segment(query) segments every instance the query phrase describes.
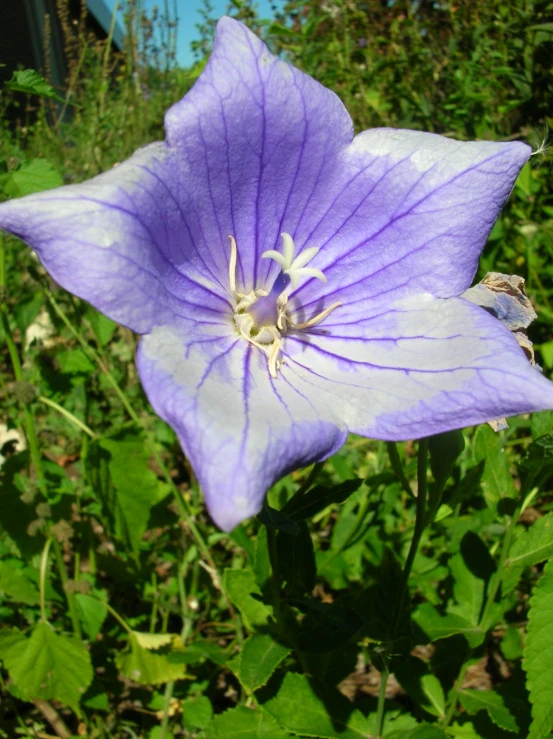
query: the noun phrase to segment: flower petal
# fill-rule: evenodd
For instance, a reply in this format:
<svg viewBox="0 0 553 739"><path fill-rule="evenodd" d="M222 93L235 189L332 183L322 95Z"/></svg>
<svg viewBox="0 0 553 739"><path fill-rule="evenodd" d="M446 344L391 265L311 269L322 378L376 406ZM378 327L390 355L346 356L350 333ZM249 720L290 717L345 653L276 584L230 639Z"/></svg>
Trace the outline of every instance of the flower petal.
<svg viewBox="0 0 553 739"><path fill-rule="evenodd" d="M313 194L325 172L334 169L330 162L352 141L353 129L350 117L336 95L305 74L269 53L267 47L243 25L229 18L222 18L218 23L214 49L207 66L190 92L167 112L166 119L167 140L171 146L179 149L189 164L191 188L202 205L202 226L213 242L225 244L229 233L236 238L240 263L239 284L243 291L266 287L267 275L275 276L279 269L271 262L261 259L262 253L273 248L280 252L280 235L300 220L303 212L309 209Z"/></svg>
<svg viewBox="0 0 553 739"><path fill-rule="evenodd" d="M417 438L498 418L553 407L553 385L531 366L512 334L484 310L461 299L439 299L427 294L377 309L355 326L355 336L338 325L329 330L326 323L309 333L291 333L286 337L282 375L315 403L322 418L343 420L349 431L379 439L398 440Z"/></svg>
<svg viewBox="0 0 553 739"><path fill-rule="evenodd" d="M265 494L274 482L291 470L328 457L344 443L346 434L343 424L319 418L313 399L299 392L285 378L271 379L265 354L246 342L231 330L225 333L214 327L210 332L187 329L185 338L180 330L166 326L156 328L141 340L137 360L140 377L154 410L174 428L202 487L210 514L221 529L228 530L260 510Z"/></svg>
<svg viewBox="0 0 553 739"><path fill-rule="evenodd" d="M312 281L299 289L303 306L324 299L349 303L362 298L370 299L386 291L391 299L423 291L442 297L458 296L472 283L481 250L522 166L531 153L530 147L521 143L459 142L429 133L387 129L375 129L361 133L343 153L341 167L329 182L321 183L315 197L317 209L305 215L291 232L297 245L320 246L320 251L312 266L322 269L328 280L328 288Z"/></svg>
<svg viewBox="0 0 553 739"><path fill-rule="evenodd" d="M129 160L109 171L84 183L60 188L0 204L0 227L26 241L37 253L50 275L66 289L90 302L108 316L140 333L148 331L156 324L170 322L177 316L193 313L209 314L217 321L229 312L228 279L222 286L213 275L220 265L210 255L190 213L184 214L186 194L181 183L184 178L182 165L164 143L156 143L139 150Z"/></svg>

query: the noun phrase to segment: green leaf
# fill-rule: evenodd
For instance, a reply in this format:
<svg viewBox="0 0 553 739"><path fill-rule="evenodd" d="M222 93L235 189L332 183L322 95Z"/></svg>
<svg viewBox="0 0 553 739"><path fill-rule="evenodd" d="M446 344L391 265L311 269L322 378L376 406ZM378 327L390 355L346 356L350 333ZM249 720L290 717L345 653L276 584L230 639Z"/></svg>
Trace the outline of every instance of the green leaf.
<svg viewBox="0 0 553 739"><path fill-rule="evenodd" d="M419 706L432 715L442 718L445 716L445 698L442 686L437 677L430 672L427 665L420 659L409 655L395 672L397 679L408 694Z"/></svg>
<svg viewBox="0 0 553 739"><path fill-rule="evenodd" d="M455 634L461 634L465 636L471 647L475 647L482 643L485 635L482 630L474 626L464 617L454 614L440 615L436 609L429 603L425 603L418 606L413 614L413 619L418 626L428 637L430 641L435 641L441 639L446 638Z"/></svg>
<svg viewBox="0 0 553 739"><path fill-rule="evenodd" d="M56 100L60 102L64 102L63 98L58 95L52 86L47 83L45 79L34 70L29 69L15 71L12 76L12 79L6 82L5 86L8 90L25 93Z"/></svg>
<svg viewBox="0 0 553 739"><path fill-rule="evenodd" d="M115 322L97 311L91 307L87 311L86 316L92 327L99 344L104 347L108 344L117 326Z"/></svg>
<svg viewBox="0 0 553 739"><path fill-rule="evenodd" d="M544 411L532 413L530 421L532 437L536 439L544 434L550 433L552 431L553 423L553 412L548 410L549 411Z"/></svg>
<svg viewBox="0 0 553 739"><path fill-rule="evenodd" d="M536 520L511 546L506 563L507 567L528 567L539 563L553 556L553 512L551 512Z"/></svg>
<svg viewBox="0 0 553 739"><path fill-rule="evenodd" d="M123 653L119 653L116 658L117 667L123 675L134 682L146 685L154 685L164 683L173 680L188 678L184 663L169 660L170 655L153 653L139 644L135 631L129 635L128 649Z"/></svg>
<svg viewBox="0 0 553 739"><path fill-rule="evenodd" d="M28 605L36 605L39 601L39 592L37 587L34 582L30 579L18 560L12 559L0 562L0 594L9 599L16 602Z"/></svg>
<svg viewBox="0 0 553 739"><path fill-rule="evenodd" d="M88 595L76 592L75 597L78 615L84 630L89 638L94 641L100 632L108 612L104 604L98 598Z"/></svg>
<svg viewBox="0 0 553 739"><path fill-rule="evenodd" d="M474 452L475 462L485 461L484 472L482 476L482 485L485 497L489 504L495 504L503 498L508 497L517 498L517 493L509 467L509 462L502 445L501 436L486 425L480 425L476 431L474 443Z"/></svg>
<svg viewBox="0 0 553 739"><path fill-rule="evenodd" d="M250 630L265 626L270 622L272 614L272 608L264 604L261 599L261 591L255 580L255 575L250 568L238 570L228 568L224 570L223 578L225 591L233 604L240 610L246 626ZM255 595L260 597L252 597Z"/></svg>
<svg viewBox="0 0 553 739"><path fill-rule="evenodd" d="M244 643L239 661L238 674L240 681L248 693L252 693L256 690L265 685L275 670L285 657L290 653L290 649L274 641L269 634L253 634Z"/></svg>
<svg viewBox="0 0 553 739"><path fill-rule="evenodd" d="M159 502L167 493L166 486L160 482L154 472L148 468L149 454L144 443L140 440L130 439L122 441L108 439L100 441L100 446L110 453L109 470L115 486L121 513L126 525L127 536L134 551L138 551L148 524L151 508Z"/></svg>
<svg viewBox="0 0 553 739"><path fill-rule="evenodd" d="M432 475L439 490L443 489L455 466L456 460L465 448L465 444L462 431L458 430L454 430L430 437L429 442L430 464Z"/></svg>
<svg viewBox="0 0 553 739"><path fill-rule="evenodd" d="M61 372L65 374L90 374L95 371L95 366L88 358L84 352L78 349L73 349L71 350L59 352L56 356Z"/></svg>
<svg viewBox="0 0 553 739"><path fill-rule="evenodd" d="M312 517L332 504L341 504L351 495L358 490L363 483L363 479L351 479L330 487L319 485L314 487L306 493L299 495L294 495L282 509L284 513L296 520L304 520Z"/></svg>
<svg viewBox="0 0 553 739"><path fill-rule="evenodd" d="M484 543L475 533L470 531L465 534L461 543L461 553L450 558L449 563L450 571L454 581L453 593L457 605L448 605L448 612L463 617L476 629L479 625L488 583L494 571L495 565Z"/></svg>
<svg viewBox="0 0 553 739"><path fill-rule="evenodd" d="M306 676L294 673L287 673L277 694L263 705L263 709L275 718L284 728L293 733L320 739L365 739L369 735L367 718L336 690L329 690L318 684L315 689Z"/></svg>
<svg viewBox="0 0 553 739"><path fill-rule="evenodd" d="M173 634L161 633L149 633L133 631L133 635L139 645L146 650L156 651L164 647L171 645L175 637Z"/></svg>
<svg viewBox="0 0 553 739"><path fill-rule="evenodd" d="M291 597L300 597L305 593L310 593L315 586L316 574L316 564L313 543L306 521L300 521L298 525L298 533L294 535L278 532L276 545L281 577L285 585L286 594Z"/></svg>
<svg viewBox="0 0 553 739"><path fill-rule="evenodd" d="M63 180L61 176L57 171L47 160L41 159L33 159L10 173L7 182L4 186L4 190L6 194L12 197L18 197L48 190L63 185Z"/></svg>
<svg viewBox="0 0 553 739"><path fill-rule="evenodd" d="M57 700L78 712L80 700L86 689L92 683L93 671L89 653L84 645L80 640L56 634L48 624L41 622L34 629L30 638L16 641L2 656L6 668L16 688L30 699Z"/></svg>
<svg viewBox="0 0 553 739"><path fill-rule="evenodd" d="M291 735L279 727L272 717L259 710L252 710L241 706L229 710L215 717L207 727L205 733L205 739L288 739Z"/></svg>
<svg viewBox="0 0 553 739"><path fill-rule="evenodd" d="M320 653L331 652L341 648L360 631L364 620L356 613L338 602L324 603L309 597L304 597L297 600L290 601L292 605L296 606L306 614L301 624L298 634L298 646L300 651Z"/></svg>
<svg viewBox="0 0 553 739"><path fill-rule="evenodd" d="M191 731L195 729L204 729L209 723L213 716L213 708L211 702L206 696L200 695L201 696L188 697L183 700L181 705L183 725L187 730Z"/></svg>
<svg viewBox="0 0 553 739"><path fill-rule="evenodd" d="M541 739L553 731L553 681L550 677L553 673L553 631L551 627L553 622L553 560L545 565L543 573L535 588L530 601L529 621L524 654L523 666L527 674L527 685L532 706L532 721L528 739Z"/></svg>
<svg viewBox="0 0 553 739"><path fill-rule="evenodd" d="M425 723L423 723L407 734L403 734L404 739L449 739L449 735L436 725Z"/></svg>
<svg viewBox="0 0 553 739"><path fill-rule="evenodd" d="M519 728L516 721L505 704L503 699L497 692L486 690L483 691L470 689L465 689L460 691L459 696L460 703L470 716L475 714L481 710L486 710L491 720L501 728L507 731L517 733Z"/></svg>
<svg viewBox="0 0 553 739"><path fill-rule="evenodd" d="M291 534L296 534L299 530L297 522L293 520L283 512L269 506L270 505L265 505L257 516L258 520L264 525L275 530Z"/></svg>
<svg viewBox="0 0 553 739"><path fill-rule="evenodd" d="M534 441L528 446L525 456L521 461L519 465L519 469L522 485L522 495L526 494L535 486L539 486L544 479L550 476L553 472L553 435L549 434L545 434Z"/></svg>

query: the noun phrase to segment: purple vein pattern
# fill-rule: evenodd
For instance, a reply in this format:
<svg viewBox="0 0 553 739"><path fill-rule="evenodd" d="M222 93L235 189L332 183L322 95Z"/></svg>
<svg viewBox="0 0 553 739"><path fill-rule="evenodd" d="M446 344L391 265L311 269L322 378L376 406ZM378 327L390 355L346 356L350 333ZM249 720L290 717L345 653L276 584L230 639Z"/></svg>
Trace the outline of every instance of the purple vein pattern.
<svg viewBox="0 0 553 739"><path fill-rule="evenodd" d="M174 428L200 482L213 520L225 531L259 511L268 488L289 471L328 457L343 444L348 431L388 441L417 438L501 417L553 407L553 385L532 368L509 330L484 310L459 297L472 283L480 252L530 150L522 143L458 142L432 134L392 129L373 129L354 137L351 118L337 97L308 76L270 54L264 44L237 21L221 19L211 60L191 91L166 114L167 141L146 146L116 168L87 182L0 204L0 227L30 243L55 281L142 336L136 360L143 385L154 410ZM322 272L327 281L308 274L279 298L281 325L256 326L253 304L271 289L284 268L273 258L262 257L268 249L282 253L281 233L289 234L297 256L310 247L319 247L308 267ZM236 266L230 264L233 254L229 237L234 237Z"/></svg>

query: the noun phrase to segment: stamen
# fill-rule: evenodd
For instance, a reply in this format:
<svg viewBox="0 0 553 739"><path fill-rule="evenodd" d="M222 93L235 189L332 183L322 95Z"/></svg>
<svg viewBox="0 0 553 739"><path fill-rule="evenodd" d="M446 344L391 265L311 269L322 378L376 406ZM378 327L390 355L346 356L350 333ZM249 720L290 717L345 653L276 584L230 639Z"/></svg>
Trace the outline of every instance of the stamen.
<svg viewBox="0 0 553 739"><path fill-rule="evenodd" d="M312 327L323 321L331 312L343 304L340 302L336 302L316 316L307 321L303 323L297 324L292 324L291 327L296 330L302 330L307 328Z"/></svg>
<svg viewBox="0 0 553 739"><path fill-rule="evenodd" d="M230 288L231 292L236 293L236 275L237 253L237 247L236 242L233 236L229 235L231 247L229 263L229 280Z"/></svg>

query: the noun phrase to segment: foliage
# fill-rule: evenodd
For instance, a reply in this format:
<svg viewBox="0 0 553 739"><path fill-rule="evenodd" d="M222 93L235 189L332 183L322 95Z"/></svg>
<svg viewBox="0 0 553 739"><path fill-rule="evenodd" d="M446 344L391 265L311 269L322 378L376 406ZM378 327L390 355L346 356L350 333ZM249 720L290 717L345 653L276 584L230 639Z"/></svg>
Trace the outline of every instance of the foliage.
<svg viewBox="0 0 553 739"><path fill-rule="evenodd" d="M133 368L136 337L53 285L33 255L13 238L0 241L0 390L3 422L13 437L0 443L0 692L0 736L172 737L376 737L415 739L545 737L551 732L551 558L553 554L553 415L548 412L510 420L508 430L499 434L484 426L430 439L429 475L417 478L417 454L424 459L426 444L396 446L354 438L326 464L292 474L271 490L263 513L228 535L217 532L206 515L198 486L171 430L152 414ZM550 70L553 5L548 2L371 2L290 0L272 22L259 20L251 3L234 1L231 12L257 29L278 52L336 91L351 111L357 130L373 125L409 126L466 138L526 138L546 127L553 100ZM125 158L137 147L162 136L163 112L194 83L211 43L211 15L204 16L193 69L175 68L173 19L166 6L155 19L142 16L130 2L124 16L130 44L120 55L78 29L66 28L69 64L66 86L58 90L32 69L17 71L0 99L0 199L86 179ZM523 274L540 319L530 330L547 374L553 369L553 211L551 173L542 156L525 168L484 254L481 270ZM404 572L416 521L416 493L428 486L425 526L410 572Z"/></svg>

